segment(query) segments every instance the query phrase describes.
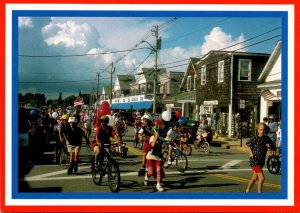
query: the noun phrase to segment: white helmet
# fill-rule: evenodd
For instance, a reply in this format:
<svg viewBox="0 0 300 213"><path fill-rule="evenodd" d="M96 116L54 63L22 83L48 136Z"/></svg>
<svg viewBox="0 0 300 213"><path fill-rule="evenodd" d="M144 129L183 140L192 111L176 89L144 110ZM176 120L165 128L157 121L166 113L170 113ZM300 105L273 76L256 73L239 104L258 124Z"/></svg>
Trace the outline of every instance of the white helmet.
<svg viewBox="0 0 300 213"><path fill-rule="evenodd" d="M68 122L71 123L77 123L78 122L76 117L69 117Z"/></svg>
<svg viewBox="0 0 300 213"><path fill-rule="evenodd" d="M142 117L142 119L147 119L151 121L153 121L153 117L148 113L145 113Z"/></svg>

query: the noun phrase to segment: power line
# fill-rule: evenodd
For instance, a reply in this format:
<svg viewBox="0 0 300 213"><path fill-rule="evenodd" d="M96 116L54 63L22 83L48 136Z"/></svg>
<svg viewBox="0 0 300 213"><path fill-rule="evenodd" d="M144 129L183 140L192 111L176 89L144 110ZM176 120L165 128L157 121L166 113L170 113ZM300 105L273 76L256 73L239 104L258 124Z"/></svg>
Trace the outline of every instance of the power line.
<svg viewBox="0 0 300 213"><path fill-rule="evenodd" d="M34 55L20 54L17 56L22 57L29 57L44 58L61 57L76 57L89 56L93 56L109 54L125 52L130 52L135 50L146 49L150 49L147 47L140 47L142 48L137 48L126 50L120 50L107 52L101 53L97 53L83 54L79 54L63 55Z"/></svg>

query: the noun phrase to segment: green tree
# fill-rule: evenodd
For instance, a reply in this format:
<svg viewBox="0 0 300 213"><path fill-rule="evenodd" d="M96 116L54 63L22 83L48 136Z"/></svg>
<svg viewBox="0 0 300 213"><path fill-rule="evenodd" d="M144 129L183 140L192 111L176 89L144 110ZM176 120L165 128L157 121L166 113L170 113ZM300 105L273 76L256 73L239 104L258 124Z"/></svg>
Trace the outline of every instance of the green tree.
<svg viewBox="0 0 300 213"><path fill-rule="evenodd" d="M66 107L75 105L74 104L74 102L76 98L75 95L73 95L66 97L63 101L63 105Z"/></svg>
<svg viewBox="0 0 300 213"><path fill-rule="evenodd" d="M63 102L62 97L62 92L60 92L59 95L57 102L58 105L62 105Z"/></svg>

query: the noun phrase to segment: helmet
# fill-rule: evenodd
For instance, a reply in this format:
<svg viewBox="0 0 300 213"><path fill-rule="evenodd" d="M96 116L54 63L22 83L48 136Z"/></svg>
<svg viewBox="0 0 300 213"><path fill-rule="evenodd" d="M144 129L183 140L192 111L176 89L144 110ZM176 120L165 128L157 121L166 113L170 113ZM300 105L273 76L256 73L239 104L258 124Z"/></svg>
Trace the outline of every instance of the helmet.
<svg viewBox="0 0 300 213"><path fill-rule="evenodd" d="M153 121L153 117L148 113L145 113L142 117L142 119L146 119L152 121Z"/></svg>
<svg viewBox="0 0 300 213"><path fill-rule="evenodd" d="M179 124L185 124L187 121L185 117L180 117L178 121Z"/></svg>
<svg viewBox="0 0 300 213"><path fill-rule="evenodd" d="M157 119L153 121L153 125L159 127L163 127L164 125L164 124L161 120Z"/></svg>
<svg viewBox="0 0 300 213"><path fill-rule="evenodd" d="M275 120L276 118L277 117L273 114L270 114L269 117L269 119L271 119Z"/></svg>
<svg viewBox="0 0 300 213"><path fill-rule="evenodd" d="M66 114L64 114L61 116L61 120L68 120L69 118L70 117Z"/></svg>
<svg viewBox="0 0 300 213"><path fill-rule="evenodd" d="M162 130L164 126L164 124L161 120L157 119L152 122L154 126L153 125L153 130L158 131Z"/></svg>
<svg viewBox="0 0 300 213"><path fill-rule="evenodd" d="M30 112L30 115L33 116L37 115L38 114L36 110L32 109Z"/></svg>
<svg viewBox="0 0 300 213"><path fill-rule="evenodd" d="M104 115L100 117L99 120L106 124L110 123L109 122L109 117L106 115Z"/></svg>
<svg viewBox="0 0 300 213"><path fill-rule="evenodd" d="M77 123L78 121L76 117L69 117L68 120L69 123Z"/></svg>

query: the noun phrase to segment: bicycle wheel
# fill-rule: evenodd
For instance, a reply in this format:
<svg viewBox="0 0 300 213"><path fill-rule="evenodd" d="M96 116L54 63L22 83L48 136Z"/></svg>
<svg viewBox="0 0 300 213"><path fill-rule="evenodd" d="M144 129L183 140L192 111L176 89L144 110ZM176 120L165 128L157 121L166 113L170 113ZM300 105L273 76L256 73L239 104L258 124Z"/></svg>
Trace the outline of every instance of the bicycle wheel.
<svg viewBox="0 0 300 213"><path fill-rule="evenodd" d="M69 155L66 149L64 148L63 147L60 151L59 156L59 162L60 166L64 167L62 168L67 168L69 163Z"/></svg>
<svg viewBox="0 0 300 213"><path fill-rule="evenodd" d="M188 163L186 155L185 155L182 153L181 153L177 156L176 161L176 167L178 171L183 172L187 169Z"/></svg>
<svg viewBox="0 0 300 213"><path fill-rule="evenodd" d="M210 146L208 142L204 142L203 147L205 153L208 154L210 151Z"/></svg>
<svg viewBox="0 0 300 213"><path fill-rule="evenodd" d="M184 155L185 154L186 156L190 156L192 152L192 147L190 145L186 145L186 147L184 147L182 151Z"/></svg>
<svg viewBox="0 0 300 213"><path fill-rule="evenodd" d="M280 166L280 161L278 157L279 156L270 156L267 161L267 165L268 171L272 174L278 174L280 170L281 164Z"/></svg>
<svg viewBox="0 0 300 213"><path fill-rule="evenodd" d="M112 192L118 192L120 187L120 174L119 167L116 161L112 159L109 159L108 170L108 183L109 187Z"/></svg>
<svg viewBox="0 0 300 213"><path fill-rule="evenodd" d="M193 144L195 151L199 152L200 150L200 145L198 141L196 139Z"/></svg>
<svg viewBox="0 0 300 213"><path fill-rule="evenodd" d="M169 152L165 151L163 153L163 165L162 163L163 168L168 168L169 167L168 160L168 153Z"/></svg>
<svg viewBox="0 0 300 213"><path fill-rule="evenodd" d="M97 164L96 168L93 160L92 162L91 167L91 172L93 181L96 185L100 185L102 181L103 175L102 171L101 173L100 171L103 169L99 167L101 166Z"/></svg>

